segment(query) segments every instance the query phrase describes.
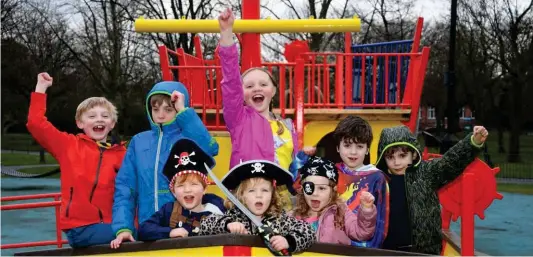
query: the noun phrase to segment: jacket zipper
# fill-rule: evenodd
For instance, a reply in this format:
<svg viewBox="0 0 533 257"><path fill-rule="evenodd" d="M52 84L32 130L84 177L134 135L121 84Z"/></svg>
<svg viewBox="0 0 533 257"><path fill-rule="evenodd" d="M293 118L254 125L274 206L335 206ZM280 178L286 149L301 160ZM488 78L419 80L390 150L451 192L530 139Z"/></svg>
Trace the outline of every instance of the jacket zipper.
<svg viewBox="0 0 533 257"><path fill-rule="evenodd" d="M159 128L160 130L158 141L158 143L154 168L154 200L155 210L157 213L158 209L158 166L160 151L162 141L163 133L162 126L161 124Z"/></svg>
<svg viewBox="0 0 533 257"><path fill-rule="evenodd" d="M92 203L92 199L98 183L100 170L103 157L103 149L99 148L100 153L99 155L99 159L97 167L95 180L90 194L89 201L91 203ZM103 223L103 216L99 207L95 206L98 210L100 219L100 223Z"/></svg>
<svg viewBox="0 0 533 257"><path fill-rule="evenodd" d="M409 190L407 184L407 171L404 177L404 185L406 193L406 204L407 206L409 223L411 231L410 239L411 247L412 249L414 246L414 242L413 238L414 234L413 226L411 218L411 209L409 203Z"/></svg>
<svg viewBox="0 0 533 257"><path fill-rule="evenodd" d="M70 187L70 196L69 201L66 208L66 217L69 217L69 209L72 201L73 195L73 187Z"/></svg>

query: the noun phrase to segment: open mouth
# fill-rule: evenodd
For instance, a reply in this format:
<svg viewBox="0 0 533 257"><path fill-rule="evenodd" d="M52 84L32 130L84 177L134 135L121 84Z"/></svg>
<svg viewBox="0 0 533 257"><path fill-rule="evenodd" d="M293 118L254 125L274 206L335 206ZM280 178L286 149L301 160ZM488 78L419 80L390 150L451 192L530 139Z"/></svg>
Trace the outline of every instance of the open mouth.
<svg viewBox="0 0 533 257"><path fill-rule="evenodd" d="M318 200L311 200L311 207L314 209L316 209L320 207L320 201Z"/></svg>
<svg viewBox="0 0 533 257"><path fill-rule="evenodd" d="M193 196L184 196L184 199L185 203L190 204L192 204L194 200L195 197Z"/></svg>
<svg viewBox="0 0 533 257"><path fill-rule="evenodd" d="M96 125L98 126L94 126L93 129L94 132L103 132L105 130L105 126L101 125Z"/></svg>
<svg viewBox="0 0 533 257"><path fill-rule="evenodd" d="M353 162L355 162L359 159L358 158L352 157L348 157L349 160Z"/></svg>
<svg viewBox="0 0 533 257"><path fill-rule="evenodd" d="M261 202L257 202L253 205L258 209L261 209L263 207L263 203Z"/></svg>
<svg viewBox="0 0 533 257"><path fill-rule="evenodd" d="M253 97L252 95L252 100L255 104L259 104L263 103L263 102L265 98L263 95L254 95Z"/></svg>

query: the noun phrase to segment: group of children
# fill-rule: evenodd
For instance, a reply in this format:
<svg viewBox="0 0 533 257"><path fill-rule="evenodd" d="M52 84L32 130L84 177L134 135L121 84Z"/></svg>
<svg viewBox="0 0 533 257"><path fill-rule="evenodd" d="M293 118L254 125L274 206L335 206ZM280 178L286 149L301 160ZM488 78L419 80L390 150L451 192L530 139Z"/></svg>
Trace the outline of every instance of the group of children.
<svg viewBox="0 0 533 257"><path fill-rule="evenodd" d="M277 90L275 80L267 70L256 68L240 73L237 47L233 41L232 29L235 18L229 9L219 15L221 37L218 51L222 66L223 79L221 83L225 123L231 136L232 148L230 168L222 182L251 213L264 223L270 224L276 234L269 239L275 251L302 252L316 242L321 242L435 254L440 254L442 240L438 189L455 179L476 156L488 135L486 128L478 127L439 159L423 162L416 139L406 126L384 128L380 135L376 165L364 164L373 140L371 125L360 117L350 116L339 122L333 135L342 161L338 164L312 154L317 150L310 146L299 151L293 122L272 113L271 104ZM42 72L38 77L36 89L31 98L27 127L36 140L56 158L61 168L61 227L73 248L101 244L108 244L117 249L123 241L148 240L227 233L259 234L259 230L240 209L216 195L206 193L208 178L207 167L215 167L213 156L218 155L218 145L189 104L189 95L184 85L178 82L161 82L156 84L146 97L146 110L152 129L134 135L126 149L124 142L108 142L106 138L117 122L117 112L112 103L101 97L87 98L76 109L76 124L84 133L73 135L58 131L46 118L46 89L52 85L52 77Z"/></svg>

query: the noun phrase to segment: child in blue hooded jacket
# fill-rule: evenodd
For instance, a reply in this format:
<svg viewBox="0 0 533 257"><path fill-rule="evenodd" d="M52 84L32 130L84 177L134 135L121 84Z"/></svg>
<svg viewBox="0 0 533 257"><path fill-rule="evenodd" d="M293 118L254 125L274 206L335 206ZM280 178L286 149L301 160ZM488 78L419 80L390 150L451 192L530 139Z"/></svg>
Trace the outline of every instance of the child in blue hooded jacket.
<svg viewBox="0 0 533 257"><path fill-rule="evenodd" d="M189 108L189 96L186 88L182 83L173 81L166 81L155 84L146 97L146 109L152 130L142 132L134 136L130 142L121 167L116 177L112 221L112 229L116 236L113 244L118 245L125 240L134 241L134 219L137 211L138 223L140 224L149 218L165 204L174 201L174 197L168 188L169 182L162 172L165 163L169 156L172 147L180 138L188 138L195 141L209 155L214 156L218 155L218 144L210 134L193 108Z"/></svg>

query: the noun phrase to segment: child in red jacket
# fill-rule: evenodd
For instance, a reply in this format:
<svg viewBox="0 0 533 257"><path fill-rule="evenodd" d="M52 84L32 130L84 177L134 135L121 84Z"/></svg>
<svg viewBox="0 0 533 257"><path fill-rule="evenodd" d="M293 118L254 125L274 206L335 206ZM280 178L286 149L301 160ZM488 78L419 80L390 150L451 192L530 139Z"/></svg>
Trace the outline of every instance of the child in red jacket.
<svg viewBox="0 0 533 257"><path fill-rule="evenodd" d="M75 118L78 127L85 132L75 135L59 131L46 119L46 89L52 85L53 79L46 73L39 73L35 91L31 96L27 126L29 131L39 144L45 148L59 163L61 171L61 208L60 227L67 235L69 243L72 247L82 247L99 244L107 244L115 238L111 228L111 220L115 179L116 173L120 168L126 149L123 143L111 144L106 141L109 133L115 126L117 119L116 107L106 99L102 97L92 97L85 100L77 107Z"/></svg>

